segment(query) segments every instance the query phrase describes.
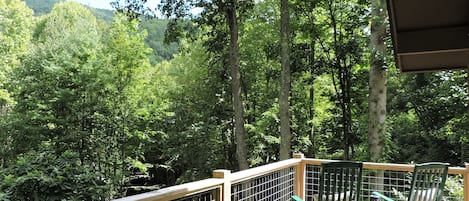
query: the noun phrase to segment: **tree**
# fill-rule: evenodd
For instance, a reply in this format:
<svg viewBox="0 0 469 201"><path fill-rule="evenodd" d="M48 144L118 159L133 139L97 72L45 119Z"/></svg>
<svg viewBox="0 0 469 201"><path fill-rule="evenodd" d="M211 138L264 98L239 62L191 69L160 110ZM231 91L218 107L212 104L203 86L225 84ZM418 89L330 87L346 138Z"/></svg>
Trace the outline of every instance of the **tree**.
<svg viewBox="0 0 469 201"><path fill-rule="evenodd" d="M34 167L38 174L33 175L20 173L16 176L21 178L9 192L15 193L19 191L32 191L24 193L28 196L45 196L51 199L60 199L47 196L67 198L70 192L67 187L72 182L77 182L72 178L76 175L90 176L89 180L83 179L84 183L94 183L98 186L108 186L104 190L93 195L103 199L111 197L116 186L110 185L114 180L99 169L99 159L96 153L105 152L97 142L96 129L101 126L97 124L96 114L103 113L99 97L105 87L100 71L99 61L102 57L102 30L95 18L89 10L75 2L57 3L51 12L43 17L37 24L32 41L33 45L19 68L15 68L8 86L16 103L9 114L6 128L14 146L9 153L10 167L12 171L22 168L24 159L18 156L27 155L29 159L41 154L47 155L44 160L51 160L64 154L64 159L56 159L62 162L83 168L72 169L51 163L46 163ZM24 179L38 181L43 178L44 182L35 183L31 182L32 187L43 189L35 195L34 191L20 181ZM55 178L67 177L59 187L53 186L60 181L48 183L48 177ZM62 194L48 195L60 188ZM51 170L63 168L64 172L51 172ZM43 150L45 144L48 150ZM87 174L93 171L97 174ZM85 194L83 199L89 199ZM74 155L69 158L69 153Z"/></svg>
<svg viewBox="0 0 469 201"><path fill-rule="evenodd" d="M366 8L363 2L354 0L345 2L333 0L321 1L321 7L317 10L322 17L317 19L318 28L321 34L318 38L318 42L322 53L315 51L319 57L317 61L322 63L321 65L329 67L326 70L330 73L333 83L335 94L332 100L337 104L334 113L338 114L336 118L335 139L341 144L343 152L343 159L349 159L354 158L355 152L355 148L359 143L359 136L355 129L353 116L354 100L356 91L354 85L357 79L354 75L353 69L359 67L364 61L362 57L364 50L365 35L363 29L367 23L365 16Z"/></svg>
<svg viewBox="0 0 469 201"><path fill-rule="evenodd" d="M38 151L29 152L19 157L14 165L0 170L0 178L2 181L0 184L0 192L6 192L6 197L0 197L3 200L108 200L111 186L103 185L104 181L102 180L103 176L100 172L95 171L90 165L84 165L78 162L80 158L76 152L68 151L61 153L57 153L47 148L47 144L42 146L46 146Z"/></svg>
<svg viewBox="0 0 469 201"><path fill-rule="evenodd" d="M387 100L386 97L387 93L386 72L387 68L386 63L386 48L385 44L386 32L386 19L387 13L385 7L385 1L382 0L371 1L372 12L371 15L371 36L370 45L371 49L370 62L369 91L369 100L368 104L369 106L368 129L368 144L371 162L377 162L382 159L383 153L386 128L386 104Z"/></svg>
<svg viewBox="0 0 469 201"><path fill-rule="evenodd" d="M231 67L232 89L233 103L233 107L235 115L234 119L235 123L235 127L234 128L236 135L237 148L236 152L240 170L248 169L249 165L247 159L247 149L245 141L244 112L243 102L241 92L241 87L240 83L241 79L239 58L238 29L237 0L232 0L227 3L220 3L225 10L225 12L229 29L230 39L230 56L229 62Z"/></svg>
<svg viewBox="0 0 469 201"><path fill-rule="evenodd" d="M280 33L279 29L280 25L280 18L279 11L280 5L278 1L268 0L258 3L244 15L248 16L243 20L240 39L243 48L240 48L241 62L243 97L243 103L245 106L246 118L247 146L249 149L248 159L251 166L256 166L279 160L280 137L279 122L279 106L278 101L280 89L280 75L281 71L280 58Z"/></svg>
<svg viewBox="0 0 469 201"><path fill-rule="evenodd" d="M4 114L6 108L4 108L5 104L12 104L12 101L8 92L4 86L12 70L20 65L20 60L27 51L32 33L33 21L33 11L27 7L24 2L17 0L0 0L0 17L2 20L0 24L0 114Z"/></svg>
<svg viewBox="0 0 469 201"><path fill-rule="evenodd" d="M238 17L244 13L251 5L252 1L241 1L233 0L225 1L219 0L215 1L197 0L186 1L182 0L166 0L161 2L161 10L170 20L166 34L167 41L176 40L184 34L181 33L188 30L180 22L188 19L188 16L195 18L194 21L200 26L206 26L210 27L209 37L212 39L207 42L208 50L212 53L217 53L221 44L226 41L227 36L229 36L229 62L231 70L232 97L234 113L234 129L236 136L236 151L239 169L246 169L250 166L247 161L247 151L245 139L244 114L243 102L242 97L240 65L239 56L238 25L239 21ZM116 9L125 13L134 18L138 18L141 14L145 14L148 9L144 7L145 0L132 0L122 4L118 1L113 2ZM190 10L197 7L203 8L200 15L195 16L190 13ZM228 26L228 31L223 29L223 25Z"/></svg>
<svg viewBox="0 0 469 201"><path fill-rule="evenodd" d="M127 18L119 15L109 27L101 25L87 8L75 2L57 3L50 13L41 18L35 30L33 40L34 46L20 67L16 69L9 85L16 103L9 115L5 130L9 130L7 138L12 140L13 146L8 158L12 163L17 155L38 151L42 143L48 143L51 150L58 155L69 151L77 154L78 163L102 174L104 184L113 186L106 196L112 196L124 185L125 177L129 175L132 167L142 159L142 152L139 148L146 144L150 131L137 125L144 125L136 112L142 99L136 89L140 89L137 76L150 67L147 57L149 50L144 44L145 32L140 32L136 21L128 21Z"/></svg>
<svg viewBox="0 0 469 201"><path fill-rule="evenodd" d="M413 74L407 74L399 76L389 76L388 81L392 82L388 85L389 103L388 109L390 113L388 123L386 127L392 141L385 143L385 154L391 161L400 163L408 161L423 162L432 160L447 162L453 164L463 164L467 159L467 144L468 140L467 121L467 74L463 71L448 71L446 72L440 72ZM423 149L428 151L422 152Z"/></svg>
<svg viewBox="0 0 469 201"><path fill-rule="evenodd" d="M4 145L0 150L0 167L3 167L11 157L10 154L14 146L10 135L11 133L9 129L5 128L5 125L8 124L7 116L14 104L15 104L10 92L7 88L11 72L21 65L20 59L24 56L28 49L32 33L33 23L33 14L32 10L26 7L25 3L18 0L0 0L0 19L2 19L0 23L0 119L0 142Z"/></svg>
<svg viewBox="0 0 469 201"><path fill-rule="evenodd" d="M144 152L138 149L145 145L150 133L145 127L141 128L136 126L141 123L137 111L141 107L139 104L141 100L140 93L135 90L140 88L138 79L150 66L147 55L151 50L144 45L144 40L146 36L146 32L139 31L137 20L129 20L127 16L117 15L108 31L108 34L104 38L104 46L103 51L104 55L103 62L101 67L104 74L102 78L104 82L105 86L102 96L104 109L98 122L102 125L101 129L97 130L104 138L100 140L107 140L105 148L109 152L101 152L104 165L105 168L107 163L112 163L111 171L112 177L118 177L119 185L123 186L124 178L130 174L128 166L132 166L133 162L140 161Z"/></svg>
<svg viewBox="0 0 469 201"><path fill-rule="evenodd" d="M386 73L387 69L386 60L386 48L385 44L386 32L386 22L387 14L384 0L378 0L374 1L371 1L371 34L370 47L371 51L370 58L369 83L369 96L368 105L369 109L368 122L368 146L371 162L378 162L383 159L384 146L385 140L386 125L387 81ZM384 183L384 171L378 171L375 183L381 184ZM377 185L377 189L381 189L383 185Z"/></svg>
<svg viewBox="0 0 469 201"><path fill-rule="evenodd" d="M56 4L52 12L42 19L36 28L33 40L35 46L24 61L22 67L17 69L10 85L17 103L11 115L18 122L12 121L10 125L12 132L19 132L10 136L16 140L16 154L35 149L41 141L52 140L55 148L62 151L67 149L86 150L82 143L86 141L84 121L91 116L92 110L86 110L93 99L89 99L90 86L94 86L88 81L93 80L96 57L100 47L100 33L95 19L91 12L77 3L70 2L66 3Z"/></svg>
<svg viewBox="0 0 469 201"><path fill-rule="evenodd" d="M289 103L291 83L290 79L290 48L289 25L289 17L290 19L289 11L288 0L281 0L281 59L282 73L281 90L279 98L280 112L280 131L281 135L280 150L280 159L282 160L290 158L291 142L290 120L289 109L290 104Z"/></svg>

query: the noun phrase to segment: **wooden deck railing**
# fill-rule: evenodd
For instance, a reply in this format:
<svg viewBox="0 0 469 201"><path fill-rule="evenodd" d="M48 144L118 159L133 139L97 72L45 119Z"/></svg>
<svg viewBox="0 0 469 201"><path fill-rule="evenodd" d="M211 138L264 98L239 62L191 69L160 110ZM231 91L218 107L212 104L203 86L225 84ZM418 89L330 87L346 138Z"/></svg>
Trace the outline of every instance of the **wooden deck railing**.
<svg viewBox="0 0 469 201"><path fill-rule="evenodd" d="M290 200L291 195L297 195L308 200L312 200L317 178L319 165L323 162L333 160L310 159L304 158L302 154L294 154L294 158L250 169L233 173L228 170L217 170L213 171L213 178L198 181L165 188L159 190L118 199L115 201L164 201L175 200L182 201L186 200L195 201L210 200L223 201L250 200L258 200L262 198L269 198L265 200ZM376 178L373 172L380 171L386 172L386 175L400 174L404 176L413 170L413 165L382 163L374 163L364 162L364 180L363 185L369 186L363 189L363 200L366 200L371 191L377 190L372 188L373 184L370 178ZM461 175L464 179L463 183L464 187L464 198L455 200L464 201L469 201L469 163L464 167L449 167L449 175ZM386 188L404 188L392 183L393 186L383 187L381 186L379 190ZM401 178L398 183L405 183L405 178ZM392 179L386 177L387 181Z"/></svg>

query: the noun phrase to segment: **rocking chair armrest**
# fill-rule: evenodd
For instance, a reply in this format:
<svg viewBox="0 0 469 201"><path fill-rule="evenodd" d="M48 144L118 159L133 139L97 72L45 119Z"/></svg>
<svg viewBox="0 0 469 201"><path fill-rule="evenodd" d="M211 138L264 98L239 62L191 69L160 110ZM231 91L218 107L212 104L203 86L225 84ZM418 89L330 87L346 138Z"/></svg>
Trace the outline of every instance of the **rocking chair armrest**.
<svg viewBox="0 0 469 201"><path fill-rule="evenodd" d="M292 198L294 201L303 201L303 199L295 195L293 195Z"/></svg>
<svg viewBox="0 0 469 201"><path fill-rule="evenodd" d="M387 201L395 201L389 197L386 196L378 192L372 192L372 194L378 196L378 197Z"/></svg>

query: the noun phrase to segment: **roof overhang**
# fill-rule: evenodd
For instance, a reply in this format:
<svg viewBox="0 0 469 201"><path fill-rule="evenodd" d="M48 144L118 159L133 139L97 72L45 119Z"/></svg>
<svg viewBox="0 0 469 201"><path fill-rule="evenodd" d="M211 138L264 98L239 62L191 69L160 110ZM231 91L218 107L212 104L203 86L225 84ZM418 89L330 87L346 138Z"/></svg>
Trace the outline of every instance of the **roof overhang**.
<svg viewBox="0 0 469 201"><path fill-rule="evenodd" d="M391 34L393 42L396 64L400 68L401 72L422 72L459 69L467 68L469 65L469 0L387 0L388 11L390 18L391 30Z"/></svg>

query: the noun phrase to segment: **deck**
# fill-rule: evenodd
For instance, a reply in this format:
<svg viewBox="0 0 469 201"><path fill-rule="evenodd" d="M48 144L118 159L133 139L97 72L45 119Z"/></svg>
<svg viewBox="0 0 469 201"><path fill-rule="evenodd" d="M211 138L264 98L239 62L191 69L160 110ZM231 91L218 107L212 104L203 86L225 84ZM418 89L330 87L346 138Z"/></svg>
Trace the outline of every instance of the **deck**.
<svg viewBox="0 0 469 201"><path fill-rule="evenodd" d="M233 173L228 170L214 170L212 178L174 186L150 192L122 198L114 201L167 201L171 200L184 201L258 201L264 200L269 201L289 201L292 195L297 195L308 201L312 200L319 182L319 168L321 163L329 160L314 159L306 158L301 154L294 154L294 158ZM371 192L376 191L386 194L398 200L403 200L403 196L408 189L408 185L410 182L413 165L403 164L377 163L364 162L362 180L362 185L361 200L370 200L371 196ZM445 193L444 197L446 201L469 201L469 163L464 167L449 167L449 180L463 187L463 195L452 193L450 189Z"/></svg>

